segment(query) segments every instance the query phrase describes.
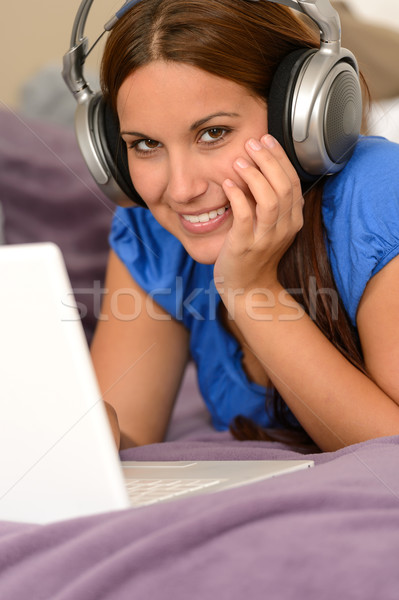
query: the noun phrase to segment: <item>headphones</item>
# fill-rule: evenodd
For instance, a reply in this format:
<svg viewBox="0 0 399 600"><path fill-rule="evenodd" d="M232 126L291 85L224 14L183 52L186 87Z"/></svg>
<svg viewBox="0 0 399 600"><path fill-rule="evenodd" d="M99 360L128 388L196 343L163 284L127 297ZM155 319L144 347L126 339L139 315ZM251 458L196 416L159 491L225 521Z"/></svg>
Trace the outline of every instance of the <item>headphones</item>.
<svg viewBox="0 0 399 600"><path fill-rule="evenodd" d="M341 47L341 35L339 15L328 0L269 0L267 1L287 6L308 16L317 24L320 30L320 49L299 49L286 56L277 69L272 82L268 99L268 131L281 143L303 183L314 181L323 176L339 172L349 160L359 136L362 118L362 99L357 62L353 54L348 50ZM105 194L118 204L125 206L136 204L147 207L136 191L129 175L126 146L120 138L118 120L100 92L94 93L85 79L83 72L84 63L88 53L88 39L84 35L85 25L93 0L82 0L73 25L70 48L63 58L63 78L76 100L75 126L77 138L82 154L93 177ZM134 5L143 0L130 0L105 24L103 34L111 30L119 19Z"/></svg>

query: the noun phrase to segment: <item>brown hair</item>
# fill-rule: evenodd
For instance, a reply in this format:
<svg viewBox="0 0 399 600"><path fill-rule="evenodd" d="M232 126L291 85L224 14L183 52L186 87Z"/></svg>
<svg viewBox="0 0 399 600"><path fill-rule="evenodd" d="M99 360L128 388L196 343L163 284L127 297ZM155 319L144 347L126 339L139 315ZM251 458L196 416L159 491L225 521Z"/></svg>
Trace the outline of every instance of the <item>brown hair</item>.
<svg viewBox="0 0 399 600"><path fill-rule="evenodd" d="M130 72L155 60L175 61L195 66L215 75L229 79L249 89L253 94L267 99L270 85L276 67L287 53L299 48L318 46L319 41L312 31L293 13L285 7L265 1L253 2L246 0L141 0L121 19L110 33L102 60L101 77L103 96L115 107L116 96L121 85Z"/></svg>
<svg viewBox="0 0 399 600"><path fill-rule="evenodd" d="M121 84L132 71L155 60L175 61L195 66L215 75L228 79L243 86L267 102L272 77L282 58L296 49L318 47L319 39L314 28L309 26L292 11L283 6L264 1L252 2L245 0L142 0L121 19L110 34L102 61L101 79L104 98L116 109L116 97ZM321 180L305 193L304 226L279 264L279 278L284 288L297 291L292 294L311 316L324 335L358 368L362 369L362 357L355 330L352 326L340 300L336 311L332 309L329 295L320 292L327 289L338 295L327 256L321 210L323 181ZM267 439L267 435L258 427L247 419L238 416L230 429L238 439ZM287 407L275 389L274 400L274 413L281 423L290 428Z"/></svg>

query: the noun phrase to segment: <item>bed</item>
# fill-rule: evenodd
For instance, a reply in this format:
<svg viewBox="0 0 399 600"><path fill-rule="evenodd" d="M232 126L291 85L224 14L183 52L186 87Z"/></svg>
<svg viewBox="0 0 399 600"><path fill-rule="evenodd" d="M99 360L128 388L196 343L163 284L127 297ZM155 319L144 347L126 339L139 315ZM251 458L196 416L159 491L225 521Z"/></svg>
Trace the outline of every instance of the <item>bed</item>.
<svg viewBox="0 0 399 600"><path fill-rule="evenodd" d="M315 468L207 496L178 500L172 503L71 520L44 526L0 521L0 597L9 600L25 599L82 600L147 598L168 600L217 598L233 600L242 598L317 599L397 600L399 587L399 476L399 436L374 440L331 453L318 453L315 449L276 442L238 442L227 432L216 432L212 427L198 391L194 364L188 366L166 442L123 451L121 457L127 460L225 460L313 458ZM9 111L0 112L0 197L3 210L5 243L55 241L62 248L79 304L89 344L98 310L98 289L103 280L108 246L107 238L113 207L93 184L78 151L73 132L65 127L24 118Z"/></svg>
<svg viewBox="0 0 399 600"><path fill-rule="evenodd" d="M321 600L397 600L399 596L399 436L377 439L327 454L314 448L280 442L238 442L227 432L214 431L198 391L194 364L189 364L165 442L122 451L122 460L243 460L312 458L316 467L217 494L177 500L170 503L64 521L46 526L0 521L0 598L6 600L82 600L181 599L256 600L261 598ZM4 243L54 241L61 247L78 301L88 344L91 339L98 311L108 249L107 236L114 208L93 183L82 160L71 128L6 109L0 112L0 204L3 212L2 235ZM391 97L392 110L399 105L398 99Z"/></svg>
<svg viewBox="0 0 399 600"><path fill-rule="evenodd" d="M338 452L311 455L317 463L314 468L228 491L159 505L84 518L43 526L0 522L0 597L5 599L98 600L104 598L115 600L138 598L177 600L214 598L232 600L267 598L320 600L325 599L397 600L399 584L397 560L399 553L399 483L397 472L399 457L399 439L395 437L381 439L351 447ZM161 445L150 446L124 452L125 457L140 460L197 459L251 459L304 457L302 452L279 444L232 441L228 434L212 432L204 421L190 431Z"/></svg>

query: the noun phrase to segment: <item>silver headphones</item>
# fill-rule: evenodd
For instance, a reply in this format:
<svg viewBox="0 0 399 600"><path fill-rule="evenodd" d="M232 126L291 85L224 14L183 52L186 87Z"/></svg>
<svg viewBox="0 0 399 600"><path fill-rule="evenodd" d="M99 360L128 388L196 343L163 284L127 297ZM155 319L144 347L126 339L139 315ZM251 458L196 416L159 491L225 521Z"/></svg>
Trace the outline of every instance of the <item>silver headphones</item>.
<svg viewBox="0 0 399 600"><path fill-rule="evenodd" d="M349 160L359 136L362 118L362 96L356 59L350 51L341 47L340 17L328 0L267 0L289 7L310 17L320 28L320 49L298 49L284 58L277 69L273 79L268 100L268 130L282 144L302 181L311 182L322 176L339 172ZM98 185L112 200L123 205L137 204L146 206L136 191L129 175L125 145L120 141L118 120L103 98L101 92L93 92L85 78L83 71L85 60L88 54L88 39L84 35L85 25L93 0L82 0L73 25L70 48L63 58L63 79L77 101L75 117L76 134L81 151L91 173ZM105 24L103 33L110 31L119 19L134 5L143 0L130 0Z"/></svg>

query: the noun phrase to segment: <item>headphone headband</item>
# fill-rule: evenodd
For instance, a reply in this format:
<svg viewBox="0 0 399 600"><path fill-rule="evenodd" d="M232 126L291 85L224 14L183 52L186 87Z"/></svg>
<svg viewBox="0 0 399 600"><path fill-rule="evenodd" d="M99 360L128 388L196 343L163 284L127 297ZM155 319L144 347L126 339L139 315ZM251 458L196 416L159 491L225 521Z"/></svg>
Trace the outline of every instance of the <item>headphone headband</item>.
<svg viewBox="0 0 399 600"><path fill-rule="evenodd" d="M84 34L85 27L88 15L94 0L82 0L75 18L72 30L69 50L63 57L63 77L68 87L78 102L87 100L85 91L89 86L83 75L83 66L88 53L88 41ZM266 0L272 3L283 5L306 15L316 23L320 30L320 49L328 53L338 55L341 48L341 29L339 15L328 0ZM107 22L101 35L111 30L122 16L131 8L143 0L128 0ZM241 0L244 1L257 2L260 0Z"/></svg>
<svg viewBox="0 0 399 600"><path fill-rule="evenodd" d="M341 29L339 15L328 0L264 0L272 3L285 6L305 15L315 22L320 31L320 48L311 51L307 48L302 49L299 57L289 55L280 65L272 82L268 102L268 130L280 141L297 171L303 181L311 181L323 175L335 173L342 169L351 155L360 131L362 102L357 61L351 52L341 47ZM82 0L74 21L69 49L63 58L63 79L77 101L76 119L76 133L81 150L91 173L104 192L119 203L134 202L146 206L131 183L125 152L120 148L118 123L102 97L101 92L94 93L85 78L83 70L85 61L90 51L85 33L85 26L93 0ZM119 10L108 20L94 46L103 34L111 30L122 16L141 0L127 0ZM240 0L244 2L257 2L260 0Z"/></svg>

